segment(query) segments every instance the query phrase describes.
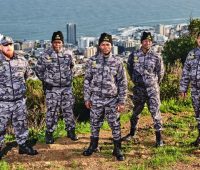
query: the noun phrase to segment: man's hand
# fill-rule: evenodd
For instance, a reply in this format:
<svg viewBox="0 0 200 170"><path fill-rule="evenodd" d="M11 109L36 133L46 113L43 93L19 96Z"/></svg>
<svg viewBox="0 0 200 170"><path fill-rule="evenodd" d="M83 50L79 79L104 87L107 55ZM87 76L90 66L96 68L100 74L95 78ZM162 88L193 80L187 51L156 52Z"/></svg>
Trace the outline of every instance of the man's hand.
<svg viewBox="0 0 200 170"><path fill-rule="evenodd" d="M87 109L91 109L92 105L92 102L91 101L87 101L86 100L85 105Z"/></svg>
<svg viewBox="0 0 200 170"><path fill-rule="evenodd" d="M185 100L186 96L187 98L187 93L185 92L180 92L179 97L184 100Z"/></svg>
<svg viewBox="0 0 200 170"><path fill-rule="evenodd" d="M119 112L123 112L125 109L125 105L123 104L118 104L117 107L117 111Z"/></svg>

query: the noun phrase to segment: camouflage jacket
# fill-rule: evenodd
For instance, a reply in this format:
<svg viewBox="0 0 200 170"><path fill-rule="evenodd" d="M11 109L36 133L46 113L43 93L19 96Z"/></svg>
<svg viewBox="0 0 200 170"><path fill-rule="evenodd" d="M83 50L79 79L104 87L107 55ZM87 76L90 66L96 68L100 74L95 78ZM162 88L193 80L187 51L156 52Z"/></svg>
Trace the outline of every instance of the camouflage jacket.
<svg viewBox="0 0 200 170"><path fill-rule="evenodd" d="M188 87L190 82L191 82L191 86L192 90L197 88L200 89L200 48L195 48L189 52L185 62L184 67L182 72L182 76L180 82L180 91L183 92L187 92Z"/></svg>
<svg viewBox="0 0 200 170"><path fill-rule="evenodd" d="M24 97L25 97L26 88L25 81L27 78L34 75L33 71L30 68L28 62L22 55L18 54L15 53L13 57L9 60L5 58L5 57L1 52L0 54L0 101L15 101Z"/></svg>
<svg viewBox="0 0 200 170"><path fill-rule="evenodd" d="M164 75L164 66L162 58L150 49L145 55L141 49L138 50L131 53L128 59L127 66L128 72L134 84L137 85L147 87L149 87L153 85L158 85L161 81Z"/></svg>
<svg viewBox="0 0 200 170"><path fill-rule="evenodd" d="M87 101L91 100L91 95L96 95L102 97L117 97L118 99L118 103L120 103L124 104L125 102L126 97L127 93L127 80L125 70L123 64L120 59L116 57L111 54L107 57L102 56L104 55L99 54L94 56L90 58L86 64L85 78L84 83L84 100Z"/></svg>
<svg viewBox="0 0 200 170"><path fill-rule="evenodd" d="M50 48L41 55L37 62L35 70L36 74L41 81L49 86L56 87L69 87L71 86L72 78L72 69L74 65L72 58L72 57L67 50L63 49L62 48L61 52L57 53L51 48Z"/></svg>

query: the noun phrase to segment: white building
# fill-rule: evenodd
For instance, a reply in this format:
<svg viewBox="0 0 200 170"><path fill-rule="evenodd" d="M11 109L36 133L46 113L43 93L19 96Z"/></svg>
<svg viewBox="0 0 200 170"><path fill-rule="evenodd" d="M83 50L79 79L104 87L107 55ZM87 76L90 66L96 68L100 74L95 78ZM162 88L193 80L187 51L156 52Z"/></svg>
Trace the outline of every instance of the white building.
<svg viewBox="0 0 200 170"><path fill-rule="evenodd" d="M0 42L3 37L2 33L1 35L0 33Z"/></svg>
<svg viewBox="0 0 200 170"><path fill-rule="evenodd" d="M28 41L24 41L22 44L22 50L30 49L34 48L35 44L35 41L31 41L27 40Z"/></svg>
<svg viewBox="0 0 200 170"><path fill-rule="evenodd" d="M78 44L79 48L84 49L89 47L94 46L96 45L98 40L97 39L96 37L80 37L78 41Z"/></svg>
<svg viewBox="0 0 200 170"><path fill-rule="evenodd" d="M112 48L112 52L114 55L118 55L118 46L114 46L114 44Z"/></svg>
<svg viewBox="0 0 200 170"><path fill-rule="evenodd" d="M89 47L85 48L84 52L84 56L87 58L88 58L95 55L97 52L97 48L92 46L93 47Z"/></svg>
<svg viewBox="0 0 200 170"><path fill-rule="evenodd" d="M167 41L168 39L169 38L165 36L160 34L154 34L154 41L159 42L163 42L163 43Z"/></svg>

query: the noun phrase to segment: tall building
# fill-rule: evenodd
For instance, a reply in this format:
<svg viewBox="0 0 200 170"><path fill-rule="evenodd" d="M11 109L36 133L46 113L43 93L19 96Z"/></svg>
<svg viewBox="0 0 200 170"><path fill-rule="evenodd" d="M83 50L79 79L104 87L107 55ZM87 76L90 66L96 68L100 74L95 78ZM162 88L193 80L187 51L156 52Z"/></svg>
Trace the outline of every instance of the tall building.
<svg viewBox="0 0 200 170"><path fill-rule="evenodd" d="M70 23L69 22L66 26L67 32L67 43L69 43L75 45L77 44L76 37L76 24Z"/></svg>
<svg viewBox="0 0 200 170"><path fill-rule="evenodd" d="M84 55L87 59L88 58L95 55L97 52L97 48L92 46L90 47L85 48Z"/></svg>
<svg viewBox="0 0 200 170"><path fill-rule="evenodd" d="M159 24L158 24L155 29L156 29L155 32L162 35L165 35L165 25Z"/></svg>

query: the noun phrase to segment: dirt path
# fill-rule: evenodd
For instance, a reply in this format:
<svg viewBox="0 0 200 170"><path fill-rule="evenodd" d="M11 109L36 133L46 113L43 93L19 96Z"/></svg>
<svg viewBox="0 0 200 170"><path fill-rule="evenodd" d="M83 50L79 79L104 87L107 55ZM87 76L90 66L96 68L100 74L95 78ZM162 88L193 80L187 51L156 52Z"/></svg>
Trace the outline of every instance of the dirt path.
<svg viewBox="0 0 200 170"><path fill-rule="evenodd" d="M101 170L118 169L122 166L124 168L129 167L129 163L132 159L139 158L142 160L148 159L151 155L149 147L153 146L155 141L154 133L146 134L146 129L152 128L152 121L150 116L143 116L140 120L138 131L137 136L135 140L135 145L132 150L131 150L125 154L126 158L125 162L120 162L116 161L112 154L112 149L113 147L111 139L111 131L101 131L100 136L100 147L102 144L102 152L96 153L89 157L82 156L82 153L85 147L87 147L89 143L89 138L90 134L79 134L79 140L75 142L72 141L66 137L57 139L55 144L49 145L37 143L35 147L38 150L39 154L35 156L19 155L18 152L18 148L14 148L2 159L8 162L12 169L22 168L30 170L30 169L39 170L47 170L68 169ZM170 168L171 169L183 170L186 169L192 170L195 169L200 169L200 163L199 161L189 165L187 164L179 163ZM122 125L122 135L128 134L129 129L129 123ZM163 114L163 118L164 122L170 118L171 114ZM171 143L170 139L166 138L167 143Z"/></svg>

